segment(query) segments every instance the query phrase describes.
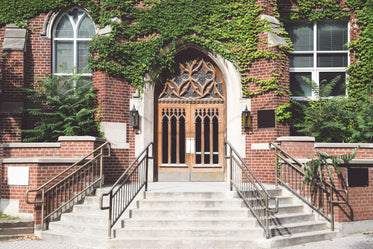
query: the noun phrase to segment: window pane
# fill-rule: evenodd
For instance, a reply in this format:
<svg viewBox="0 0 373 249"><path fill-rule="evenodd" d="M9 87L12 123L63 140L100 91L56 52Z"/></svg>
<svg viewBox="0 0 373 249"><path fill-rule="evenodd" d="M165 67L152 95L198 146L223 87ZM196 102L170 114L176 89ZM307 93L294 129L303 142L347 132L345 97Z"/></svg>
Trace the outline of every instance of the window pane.
<svg viewBox="0 0 373 249"><path fill-rule="evenodd" d="M313 25L314 24L302 22L304 23L294 23L289 25L286 29L289 34L289 36L294 46L294 50L297 51L312 51L313 49Z"/></svg>
<svg viewBox="0 0 373 249"><path fill-rule="evenodd" d="M318 54L317 59L317 66L320 67L347 67L347 54Z"/></svg>
<svg viewBox="0 0 373 249"><path fill-rule="evenodd" d="M56 27L56 29L55 36L58 38L73 38L74 36L72 24L67 16L65 16L61 18Z"/></svg>
<svg viewBox="0 0 373 249"><path fill-rule="evenodd" d="M344 72L320 72L319 75L320 88L325 87L325 85L329 83L338 76L340 76L340 78L336 84L334 86L329 96L334 96L345 95L346 93L345 81L345 77L346 77Z"/></svg>
<svg viewBox="0 0 373 249"><path fill-rule="evenodd" d="M292 55L290 59L290 67L313 67L313 55L303 54L298 54L296 55Z"/></svg>
<svg viewBox="0 0 373 249"><path fill-rule="evenodd" d="M319 51L342 50L348 50L345 46L347 42L347 26L346 22L342 22L338 21L329 20L327 21L323 21L318 23L317 36L317 45Z"/></svg>
<svg viewBox="0 0 373 249"><path fill-rule="evenodd" d="M95 34L95 28L91 20L88 16L85 16L82 21L79 28L78 33L78 37L81 38L92 38Z"/></svg>
<svg viewBox="0 0 373 249"><path fill-rule="evenodd" d="M165 116L162 120L162 162L163 164L167 164L168 162L168 135L169 123L167 118ZM163 111L164 113L164 110Z"/></svg>
<svg viewBox="0 0 373 249"><path fill-rule="evenodd" d="M78 62L77 69L78 73L82 73L80 72L87 73L91 73L91 70L87 67L88 65L88 50L90 41L80 41L82 42L78 42Z"/></svg>
<svg viewBox="0 0 373 249"><path fill-rule="evenodd" d="M302 96L311 97L312 95L312 90L311 88L304 79L304 77L311 79L311 73L290 73L290 89L293 96Z"/></svg>
<svg viewBox="0 0 373 249"><path fill-rule="evenodd" d="M54 71L58 73L71 73L74 66L73 42L60 41L56 41L56 48L55 69Z"/></svg>

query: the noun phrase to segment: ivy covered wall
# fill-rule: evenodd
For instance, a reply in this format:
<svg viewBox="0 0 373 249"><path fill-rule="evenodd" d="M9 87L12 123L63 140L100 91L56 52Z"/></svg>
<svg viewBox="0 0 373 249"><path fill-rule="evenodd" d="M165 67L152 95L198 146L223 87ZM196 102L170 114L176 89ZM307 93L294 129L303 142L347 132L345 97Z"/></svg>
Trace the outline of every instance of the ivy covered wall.
<svg viewBox="0 0 373 249"><path fill-rule="evenodd" d="M275 73L271 79L262 80L249 76L251 64L263 59L274 60L279 59L284 62L290 48L286 46L279 46L280 54L261 49L262 42L258 35L271 29L265 20L260 20L259 16L264 12L267 4L271 5L274 16L278 17L277 8L281 10L281 6L292 6L291 11L282 16L282 21L302 19L314 20L327 19L348 19L352 16L356 17L356 23L351 23L359 28L359 36L349 44L355 57L348 70L349 78L348 91L351 96L370 95L373 90L373 81L370 77L373 73L373 36L373 0L305 0L301 1L291 0L270 0L266 1L248 0L206 0L202 1L190 0L157 0L139 1L131 0L127 1L115 0L47 0L43 1L33 0L13 0L0 2L0 24L13 23L26 26L32 18L41 13L46 13L52 10L56 11L74 5L79 5L87 9L93 19L101 28L109 25L113 28L109 36L97 36L91 44L91 53L97 55L91 58L91 67L108 73L113 76L123 77L133 86L141 89L146 75L155 72L160 72L166 68L171 68L175 47L166 52L162 49L180 39L186 42L193 42L213 52L217 52L227 59L235 63L241 72L243 89L247 95L256 95L271 91L281 94L280 82L284 77ZM254 91L249 91L246 85L252 83L260 86ZM152 75L157 78L160 75Z"/></svg>
<svg viewBox="0 0 373 249"><path fill-rule="evenodd" d="M279 86L282 79L281 72L274 73L272 78L264 80L249 76L251 64L264 59L269 60L286 59L286 53L291 49L287 46L280 46L280 54L261 48L263 42L259 38L259 34L272 30L266 20L261 20L259 16L271 5L277 17L275 1L239 0L211 0L197 1L193 0L131 1L108 0L96 1L85 0L31 1L11 1L10 4L0 3L0 8L5 10L0 16L0 23L8 23L13 22L26 27L30 19L40 13L45 13L51 10L57 10L74 5L79 5L86 8L93 19L101 28L110 25L112 32L106 36L96 36L91 44L91 53L95 55L90 60L91 68L103 71L113 76L126 79L132 86L141 89L146 75L153 75L152 80L156 80L164 69L170 69L174 59L175 47L172 47L177 41L192 42L210 51L218 53L235 64L241 73L244 93L248 95L256 95L271 91L282 94ZM251 82L259 86L253 91L249 91L247 87ZM171 44L171 49L167 51L162 50Z"/></svg>

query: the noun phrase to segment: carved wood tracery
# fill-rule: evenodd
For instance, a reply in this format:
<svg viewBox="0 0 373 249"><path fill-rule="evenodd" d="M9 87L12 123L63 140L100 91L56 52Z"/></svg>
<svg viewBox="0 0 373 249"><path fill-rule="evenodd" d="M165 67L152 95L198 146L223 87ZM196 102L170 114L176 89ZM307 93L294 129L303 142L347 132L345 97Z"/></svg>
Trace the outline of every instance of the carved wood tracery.
<svg viewBox="0 0 373 249"><path fill-rule="evenodd" d="M159 96L159 99L214 99L223 100L222 82L218 72L211 62L207 62L202 58L195 58L195 59L182 62L179 63L179 70L172 79L168 79L165 84L163 90Z"/></svg>

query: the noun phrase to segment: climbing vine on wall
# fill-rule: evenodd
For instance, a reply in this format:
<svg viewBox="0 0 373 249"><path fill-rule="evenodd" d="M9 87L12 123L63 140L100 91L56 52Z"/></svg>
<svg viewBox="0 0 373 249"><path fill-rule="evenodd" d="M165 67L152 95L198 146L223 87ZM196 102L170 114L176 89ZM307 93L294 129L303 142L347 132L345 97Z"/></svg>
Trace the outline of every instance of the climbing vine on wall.
<svg viewBox="0 0 373 249"><path fill-rule="evenodd" d="M28 0L26 1L13 1L8 5L0 3L0 8L5 7L6 13L0 14L0 23L17 22L22 22L27 24L27 20L38 14L53 9L59 9L77 4L86 8L93 19L101 28L109 25L112 30L109 35L96 36L91 43L90 50L93 55L90 60L91 68L104 71L113 76L124 78L135 87L141 89L147 79L156 80L164 69L171 69L173 62L177 43L181 41L181 45L188 43L194 43L210 51L219 53L223 57L234 63L240 71L244 93L252 96L271 91L281 95L280 84L283 78L281 72L272 72L272 78L263 80L250 76L250 66L254 63L261 60L280 60L284 66L289 47L283 45L277 53L260 48L264 41L260 41L259 34L271 30L265 20L261 21L259 17L263 11L263 6L258 5L256 0L153 0L143 1L99 0L95 1L91 0L50 0L42 1ZM255 91L249 91L247 86L251 83L258 86ZM274 6L275 1L271 1Z"/></svg>
<svg viewBox="0 0 373 249"><path fill-rule="evenodd" d="M206 49L218 53L235 64L240 71L244 93L252 96L271 91L281 94L282 90L280 84L283 78L282 72L273 72L272 77L266 80L250 77L250 67L253 63L264 59L271 60L280 60L283 69L289 47L279 46L279 54L260 49L262 42L257 35L271 29L264 21L258 21L263 7L258 5L256 0L153 0L142 1L130 0L126 1L116 0L11 0L0 2L0 24L15 22L26 27L30 19L41 13L46 13L51 10L58 10L76 5L86 8L93 19L101 28L110 25L112 30L109 36L96 36L91 45L91 53L98 55L90 59L91 68L102 70L114 76L123 77L136 88L142 88L147 75L156 79L164 68L171 68L173 61L176 41L193 42ZM352 13L356 15L360 33L358 38L350 43L350 48L354 53L357 60L348 69L349 78L348 91L350 95L358 97L362 95L371 94L373 90L373 42L373 0L303 0L296 2L299 8L292 10L287 20L307 19L311 21L328 18L333 19L347 19ZM274 9L274 13L277 17L277 7L281 1L269 1ZM251 93L247 87L251 83L260 87ZM166 52L164 48L171 44Z"/></svg>
<svg viewBox="0 0 373 249"><path fill-rule="evenodd" d="M326 19L342 19L349 20L351 15L356 15L356 23L352 23L352 28L359 27L359 35L348 44L353 56L353 62L349 67L347 71L349 77L347 87L348 93L350 97L360 99L367 95L371 95L373 92L373 78L372 80L373 71L373 0L303 0L301 1L297 1L297 8L292 10L288 16L287 15L284 21L305 19L311 21Z"/></svg>

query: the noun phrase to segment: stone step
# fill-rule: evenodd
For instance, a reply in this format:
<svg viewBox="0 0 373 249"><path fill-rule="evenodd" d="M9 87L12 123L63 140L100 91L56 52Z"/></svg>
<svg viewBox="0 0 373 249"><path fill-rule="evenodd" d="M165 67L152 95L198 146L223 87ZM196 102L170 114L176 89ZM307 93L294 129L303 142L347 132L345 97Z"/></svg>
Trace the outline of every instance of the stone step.
<svg viewBox="0 0 373 249"><path fill-rule="evenodd" d="M19 238L25 235L34 233L34 222L31 220L18 219L20 220L18 220L0 221L0 240L6 240Z"/></svg>
<svg viewBox="0 0 373 249"><path fill-rule="evenodd" d="M146 209L153 208L151 209L166 208L186 208L184 207L193 208L239 208L244 206L243 202L238 199L229 200L213 199L200 199L197 201L194 199L171 199L173 200L167 199L145 199L138 201L138 207L142 209L142 208Z"/></svg>
<svg viewBox="0 0 373 249"><path fill-rule="evenodd" d="M300 222L287 224L284 226L282 225L278 226L278 225L274 226L270 226L271 236L287 236L298 233L302 233L307 232L321 230L327 230L327 224L328 223L324 222L308 221L310 222Z"/></svg>
<svg viewBox="0 0 373 249"><path fill-rule="evenodd" d="M287 224L301 222L310 221L314 221L315 218L313 214L309 213L291 213L287 214L282 214L270 215L270 225L284 226Z"/></svg>
<svg viewBox="0 0 373 249"><path fill-rule="evenodd" d="M103 225L108 223L108 217L109 219L108 213L104 214L78 214L73 212L71 213L66 213L61 216L61 222L70 222L85 223L94 224Z"/></svg>
<svg viewBox="0 0 373 249"><path fill-rule="evenodd" d="M74 205L73 210L74 213L85 213L83 214L92 213L98 213L102 215L107 213L108 215L108 210L101 210L98 202L94 205L90 205L84 204Z"/></svg>
<svg viewBox="0 0 373 249"><path fill-rule="evenodd" d="M175 227L171 228L167 227L139 227L133 228L117 229L115 232L115 238L128 237L150 237L157 238L166 237L170 238L187 237L226 237L249 238L254 239L259 237L263 237L263 231L260 227L254 228L249 228L231 227L225 226L227 227L204 227L200 228L190 227Z"/></svg>
<svg viewBox="0 0 373 249"><path fill-rule="evenodd" d="M33 228L34 226L34 222L32 220L18 219L16 220L0 221L0 228L4 228L19 227L29 227Z"/></svg>
<svg viewBox="0 0 373 249"><path fill-rule="evenodd" d="M96 205L98 206L100 202L100 197L96 196L87 196L86 198L85 196L84 204L92 205ZM108 198L104 198L104 202L106 199Z"/></svg>
<svg viewBox="0 0 373 249"><path fill-rule="evenodd" d="M112 187L104 187L102 188L97 188L95 191L95 195L93 196L100 197L101 197L102 194L107 193L110 189Z"/></svg>
<svg viewBox="0 0 373 249"><path fill-rule="evenodd" d="M108 242L111 247L116 248L120 248L126 245L126 248L269 248L270 243L264 239L260 240L246 239L242 238L230 237L202 237L190 237L168 238L141 237L139 238L123 237L113 239Z"/></svg>
<svg viewBox="0 0 373 249"><path fill-rule="evenodd" d="M49 230L53 231L54 232L59 232L64 233L62 232L68 231L72 233L83 234L87 234L101 236L99 235L107 234L107 231L108 227L104 225L100 225L71 222L51 222L49 225Z"/></svg>
<svg viewBox="0 0 373 249"><path fill-rule="evenodd" d="M271 241L271 247L273 248L289 246L297 245L305 243L313 242L317 241L328 240L335 238L337 233L329 230L321 230L317 231L313 231L309 232L299 233L283 236L279 236L271 238L270 243Z"/></svg>
<svg viewBox="0 0 373 249"><path fill-rule="evenodd" d="M155 218L135 218L125 219L123 223L125 228L130 227L158 227L156 228L163 227L172 228L185 227L204 228L209 227L222 228L227 227L250 228L257 226L257 222L256 219L247 217L228 217L220 218L214 217L206 218L202 217L198 218L191 218L173 219L161 217Z"/></svg>
<svg viewBox="0 0 373 249"><path fill-rule="evenodd" d="M0 235L13 235L28 234L32 234L34 231L33 227L13 227L9 228L0 228Z"/></svg>
<svg viewBox="0 0 373 249"><path fill-rule="evenodd" d="M211 208L207 209L138 209L130 210L130 218L161 217L177 218L194 217L248 217L250 211L246 208L228 208L222 209L224 208L216 209Z"/></svg>
<svg viewBox="0 0 373 249"><path fill-rule="evenodd" d="M277 188L274 186L267 186L267 189L266 189L269 194L274 197L277 196L282 196L282 190L281 188ZM241 191L241 193L245 195L246 193L246 196L253 196L253 191ZM261 192L263 192L262 190Z"/></svg>
<svg viewBox="0 0 373 249"><path fill-rule="evenodd" d="M41 235L41 239L47 241L51 241L59 243L65 243L67 242L75 246L80 246L83 248L92 248L90 249L97 248L109 248L104 245L107 240L107 233L100 235L95 235L93 236L89 234L76 233L72 233L68 231L64 231L64 232L48 230L47 231L43 231Z"/></svg>
<svg viewBox="0 0 373 249"><path fill-rule="evenodd" d="M155 199L153 198L162 199L181 199L185 198L190 199L232 199L234 194L234 192L230 191L224 191L222 192L145 192L145 199Z"/></svg>

